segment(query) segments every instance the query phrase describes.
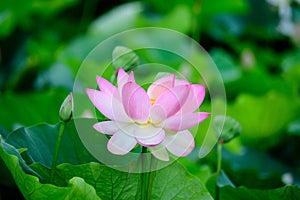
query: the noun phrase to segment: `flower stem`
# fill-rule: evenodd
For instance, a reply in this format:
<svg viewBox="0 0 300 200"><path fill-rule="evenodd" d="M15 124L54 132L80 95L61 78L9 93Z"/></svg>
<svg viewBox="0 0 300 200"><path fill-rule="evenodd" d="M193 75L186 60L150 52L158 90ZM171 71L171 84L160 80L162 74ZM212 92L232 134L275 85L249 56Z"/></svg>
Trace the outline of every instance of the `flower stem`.
<svg viewBox="0 0 300 200"><path fill-rule="evenodd" d="M50 183L53 183L54 176L56 168L57 161L60 147L61 142L62 138L66 123L62 121L60 124L58 135L58 137L56 143L55 151L53 157L51 168Z"/></svg>
<svg viewBox="0 0 300 200"><path fill-rule="evenodd" d="M154 169L155 163L155 159L151 153L150 167L151 166L149 174L149 180L148 184L147 199L149 199L150 200L151 198L153 184L155 176L156 171Z"/></svg>
<svg viewBox="0 0 300 200"><path fill-rule="evenodd" d="M141 200L150 200L151 198L152 188L155 175L154 166L154 157L151 155L150 159L146 159L148 158L146 154L147 152L147 147L142 147L142 164L141 183Z"/></svg>
<svg viewBox="0 0 300 200"><path fill-rule="evenodd" d="M141 200L147 200L147 187L148 183L147 178L148 180L148 174L146 169L147 169L146 155L147 151L147 147L144 147L143 145L142 150L142 155L141 153L142 159L142 164L141 181Z"/></svg>
<svg viewBox="0 0 300 200"><path fill-rule="evenodd" d="M221 171L222 165L221 167L222 163L222 143L219 142L217 145L217 169L216 173L219 175Z"/></svg>
<svg viewBox="0 0 300 200"><path fill-rule="evenodd" d="M217 145L217 172L216 170L217 177L219 176L221 171L222 165L222 147L223 141L219 141ZM219 200L220 190L220 189L217 183L217 178L216 181L216 200Z"/></svg>

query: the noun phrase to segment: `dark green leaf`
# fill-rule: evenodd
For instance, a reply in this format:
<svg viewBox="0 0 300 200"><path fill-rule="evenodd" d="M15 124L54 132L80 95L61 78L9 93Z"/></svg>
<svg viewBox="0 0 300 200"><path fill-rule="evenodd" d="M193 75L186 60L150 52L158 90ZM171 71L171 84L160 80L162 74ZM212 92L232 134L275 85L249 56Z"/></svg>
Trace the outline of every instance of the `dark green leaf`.
<svg viewBox="0 0 300 200"><path fill-rule="evenodd" d="M18 187L26 199L61 199L74 199L75 197L79 199L89 199L91 200L96 199L100 199L96 194L94 188L86 183L84 181L82 178L76 177L72 178L68 183L68 187L59 187L49 184L41 184L36 176L26 174L23 170L21 166L24 161L18 153L18 151L13 147L7 144L0 138L0 156L4 161L6 165L11 173ZM25 163L24 165L28 167Z"/></svg>
<svg viewBox="0 0 300 200"><path fill-rule="evenodd" d="M221 199L228 200L235 200L239 199L248 200L262 200L260 199L269 200L293 200L300 199L300 190L298 187L294 186L287 186L275 189L266 190L250 189L244 188L246 187L233 188L229 186L220 189L220 195Z"/></svg>
<svg viewBox="0 0 300 200"><path fill-rule="evenodd" d="M231 82L237 80L241 77L242 74L241 69L234 60L231 55L222 49L213 49L210 53L220 72L225 83Z"/></svg>
<svg viewBox="0 0 300 200"><path fill-rule="evenodd" d="M217 178L217 185L220 187L228 186L228 185L232 187L236 187L235 186L232 182L227 175L224 170L222 170Z"/></svg>
<svg viewBox="0 0 300 200"><path fill-rule="evenodd" d="M41 92L22 94L13 94L9 93L1 95L0 102L0 111L1 109L0 122L1 126L6 130L10 132L12 130L22 126L29 126L38 123L44 122L53 123L57 123L59 119L59 115L58 114L60 106L68 92L63 90L57 89L59 90L53 90L46 92Z"/></svg>
<svg viewBox="0 0 300 200"><path fill-rule="evenodd" d="M193 176L187 172L185 168L175 163L157 172L153 185L154 185L152 192L153 196L153 199L161 200L177 199L175 200L183 199L181 200L189 199L194 200L199 199L208 200L212 199L211 195L208 192L205 187L201 183L199 179Z"/></svg>
<svg viewBox="0 0 300 200"><path fill-rule="evenodd" d="M103 199L135 199L139 185L139 174L134 174L121 172L100 164L94 162L76 166L68 164L62 164L57 167L57 172L55 178L55 183L65 185L68 180L73 177L82 177L85 181L96 189L98 195ZM204 199L212 199L210 195L205 188L196 177L194 177L187 172L181 165L175 162L169 166L156 172L152 192L152 200L189 199L193 200ZM32 166L37 172L49 178L50 170L35 162Z"/></svg>
<svg viewBox="0 0 300 200"><path fill-rule="evenodd" d="M41 124L40 125L34 126L27 128L21 128L9 134L6 140L6 142L12 145L16 148L27 148L26 152L29 163L39 162L46 166L50 168L52 160L55 147L56 141L58 134L59 124L55 125ZM62 139L60 153L59 151L58 163L63 163L80 164L96 160L90 155L81 142L74 126L74 122L70 121L66 126Z"/></svg>
<svg viewBox="0 0 300 200"><path fill-rule="evenodd" d="M282 177L283 174L289 172L296 178L296 173L294 173L291 167L287 166L276 160L268 154L255 150L244 147L241 154L233 154L228 151L224 149L223 154L223 167L231 181L237 186L244 186L248 188L263 189L269 189L283 186Z"/></svg>
<svg viewBox="0 0 300 200"><path fill-rule="evenodd" d="M139 174L134 174L118 171L98 163L90 162L94 160L84 148L80 141L72 120L66 127L62 140L58 163L66 163L57 166L54 183L61 187L65 187L69 184L69 180L75 177L81 177L90 185L94 187L98 195L104 199L132 199L137 195L139 179ZM2 148L8 146L12 150L4 152L4 155L10 155L7 153L12 153L19 158L17 162L23 163L25 169L41 176L41 180L46 183L49 179L50 169L56 139L59 125L52 125L43 124L31 127L19 129L13 132L7 137L6 142L11 143L8 144L3 141ZM191 175L180 165L175 162L167 167L157 171L155 176L152 194L153 199L197 199L202 198L207 199L211 198L205 187L200 183L199 179ZM15 147L20 149L27 148L27 151L23 151L23 157L30 163L35 163L31 166L35 171L29 168ZM30 180L27 185L34 184L28 188L34 188L37 181ZM19 183L18 187L24 187L23 183ZM78 190L74 188L74 193ZM80 182L79 185L83 187Z"/></svg>
<svg viewBox="0 0 300 200"><path fill-rule="evenodd" d="M288 126L288 133L292 135L299 135L300 137L300 119L298 120L292 121Z"/></svg>

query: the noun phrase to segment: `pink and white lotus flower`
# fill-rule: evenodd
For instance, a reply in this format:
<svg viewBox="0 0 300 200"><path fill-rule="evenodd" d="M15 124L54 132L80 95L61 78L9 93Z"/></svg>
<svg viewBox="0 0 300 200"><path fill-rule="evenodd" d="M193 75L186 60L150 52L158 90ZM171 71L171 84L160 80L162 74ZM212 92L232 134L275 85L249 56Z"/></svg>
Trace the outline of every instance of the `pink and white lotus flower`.
<svg viewBox="0 0 300 200"><path fill-rule="evenodd" d="M170 74L159 79L149 86L147 92L135 82L133 71L129 75L121 68L118 72L117 80L118 82L118 87L116 87L106 80L98 76L96 78L100 90L86 89L89 98L99 111L110 120L97 123L93 126L97 131L104 134L112 135L108 142L107 147L110 152L114 154L123 155L128 153L138 144L149 148L152 154L160 160L169 160L169 156L166 150L177 156L187 156L193 149L195 144L193 136L188 129L197 125L211 114L204 112L194 112L201 104L205 96L205 89L203 85L196 84L192 84L184 80L179 80L175 79L175 74Z"/></svg>

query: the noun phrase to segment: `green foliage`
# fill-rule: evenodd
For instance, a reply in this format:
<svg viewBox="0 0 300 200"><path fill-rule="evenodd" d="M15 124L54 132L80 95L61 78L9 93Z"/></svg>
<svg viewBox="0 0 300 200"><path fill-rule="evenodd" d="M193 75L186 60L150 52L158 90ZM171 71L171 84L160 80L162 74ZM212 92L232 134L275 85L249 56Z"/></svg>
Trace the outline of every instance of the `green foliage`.
<svg viewBox="0 0 300 200"><path fill-rule="evenodd" d="M17 149L26 148L26 150L23 155L28 163L40 162L42 164L50 168L53 157L56 141L58 134L59 124L55 125L43 124L38 125L27 128L21 128L9 134L5 141L12 145ZM92 161L96 160L91 156L83 145L76 131L73 121L72 121L66 125L65 131L62 140L62 147L59 154L58 163L62 163L81 164Z"/></svg>
<svg viewBox="0 0 300 200"><path fill-rule="evenodd" d="M299 110L299 100L287 96L277 92L272 91L264 96L260 97L252 96L254 95L242 94L237 98L233 105L229 107L228 113L240 122L243 128L242 132L241 137L245 144L254 145L260 148L265 149L277 144L279 139L282 137L282 132L286 127L289 121L293 120L298 115L295 111Z"/></svg>
<svg viewBox="0 0 300 200"><path fill-rule="evenodd" d="M86 184L82 178L74 177L69 182L69 186L65 187L58 187L53 185L47 184L41 184L36 176L31 175L27 174L23 171L24 168L27 169L29 168L25 163L21 156L14 147L10 145L5 142L0 138L1 142L0 149L0 155L3 160L10 171L15 181L22 193L26 199L41 199L45 198L52 199L71 199L72 197L83 198L87 197L89 199L100 199L95 193L95 191L92 186Z"/></svg>
<svg viewBox="0 0 300 200"><path fill-rule="evenodd" d="M51 123L55 123L58 121L59 117L58 113L60 105L63 101L68 92L60 89L43 92L35 92L24 94L17 94L9 93L1 95L0 102L0 108L1 112L0 119L1 126L8 132L19 127L32 125L37 123L46 122Z"/></svg>
<svg viewBox="0 0 300 200"><path fill-rule="evenodd" d="M72 121L67 125L60 150L54 184L49 184L50 168L59 125L48 125L57 123L59 119L59 108L65 97L72 89L75 78L82 62L95 46L112 35L131 29L150 26L168 28L189 35L207 50L219 69L225 85L228 99L227 114L235 119L242 127L241 135L224 145L223 158L223 167L224 173L220 179L214 174L216 158L215 149L207 158L199 159L197 153L204 139L206 130L213 122L213 118L200 124L196 140L196 149L191 155L180 160L184 167L176 163L157 172L153 192L153 199L211 199L217 180L223 182L220 192L220 199L299 199L300 173L299 148L300 136L300 86L299 15L300 11L298 1L287 1L285 9L291 8L291 19L283 18L278 5L271 5L266 1L244 0L181 0L165 1L157 0L135 1L103 1L53 0L49 1L37 0L1 0L0 5L0 86L0 199L18 199L14 196L7 196L6 190L18 195L14 181L26 199L109 199L113 196L117 199L133 199L137 196L138 175L120 172L97 163L80 141ZM176 71L195 83L205 83L198 73L177 57L168 52L139 49L121 62L128 63L128 68L137 65L136 55L142 64L150 62L163 63L171 67L167 74ZM295 32L289 35L280 31L279 26L282 21L290 20ZM151 82L153 77L146 77L148 70L138 70L136 74L137 81ZM211 110L210 91L207 91L207 96L201 109L206 112ZM148 42L150 38L131 38L129 43ZM114 71L112 67L104 72L103 77L110 80ZM90 62L91 74L103 63ZM283 181L283 174L291 174L292 178L289 183ZM210 194L197 178L189 174L187 170L206 184ZM120 64L111 58L112 64L118 69ZM164 42L161 37L151 38L157 42ZM187 47L178 45L174 40L177 49L184 49ZM155 72L161 72L158 66Z"/></svg>
<svg viewBox="0 0 300 200"><path fill-rule="evenodd" d="M36 199L46 197L50 199L63 199L78 196L78 198L86 196L87 199L99 199L96 194L103 199L131 199L137 196L139 178L139 174L121 172L103 165L99 163L91 162L92 158L88 154L83 146L80 142L75 128L73 124L68 125L64 133L64 136L61 144L63 147L59 153L59 163L64 163L57 166L54 182L56 186L48 183L50 175L50 168L54 145L57 135L58 129L58 125L54 126L44 124L26 128L22 128L15 131L10 134L5 141L1 138L0 155L9 169L22 193L27 199L31 198ZM176 162L169 166L156 172L152 194L153 199L207 199L211 199L209 194L197 178L191 175L179 164ZM26 151L20 154L16 148L26 148ZM26 172L37 176L33 176L25 173ZM29 167L27 164L34 163Z"/></svg>
<svg viewBox="0 0 300 200"><path fill-rule="evenodd" d="M210 54L218 68L219 69L222 76L224 82L226 83L230 82L235 81L241 78L241 70L235 62L231 55L229 54L225 51L221 49L213 49L210 53Z"/></svg>
<svg viewBox="0 0 300 200"><path fill-rule="evenodd" d="M66 185L66 182L72 177L83 177L85 181L96 189L97 195L104 199L111 199L112 197L116 199L134 199L137 194L137 190L139 179L139 174L131 174L118 171L97 163L89 163L87 164L74 166L69 164L62 164L57 167L58 168L55 179L56 183L62 185ZM181 165L175 163L159 171L158 170L155 176L154 185L152 192L152 199L200 199L209 199L211 198L204 187L197 178L190 175ZM49 169L46 168L39 164L33 164L32 166L39 174L45 174L44 176L49 176Z"/></svg>
<svg viewBox="0 0 300 200"><path fill-rule="evenodd" d="M20 25L21 27L28 28L31 26L34 26L33 22L28 19L33 15L36 14L41 17L50 17L54 15L59 12L59 11L76 3L76 0L68 0L63 2L58 0L54 0L50 2L45 3L44 1L40 0L31 0L17 3L14 1L7 0L3 0L0 5L0 14L1 18L0 25L0 38L5 37L12 33L16 27Z"/></svg>
<svg viewBox="0 0 300 200"><path fill-rule="evenodd" d="M225 187L220 190L220 199L233 200L239 199L250 200L258 200L262 199L269 200L282 200L299 199L300 197L300 190L298 187L294 186L286 186L281 188L266 190L248 189L243 187L237 188L232 188L228 186Z"/></svg>
<svg viewBox="0 0 300 200"><path fill-rule="evenodd" d="M227 175L233 183L237 186L244 186L248 188L263 189L271 189L284 186L284 184L282 181L282 176L287 172L291 173L293 177L295 174L290 167L276 160L269 155L260 151L254 150L249 148L241 150L243 151L237 154L233 154L226 150L223 151L223 166L225 171Z"/></svg>

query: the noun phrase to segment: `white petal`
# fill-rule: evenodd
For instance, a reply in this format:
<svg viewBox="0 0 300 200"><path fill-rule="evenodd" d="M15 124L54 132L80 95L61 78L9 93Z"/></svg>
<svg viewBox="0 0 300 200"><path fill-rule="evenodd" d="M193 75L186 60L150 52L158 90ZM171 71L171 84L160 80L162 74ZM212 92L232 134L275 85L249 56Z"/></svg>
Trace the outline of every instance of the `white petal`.
<svg viewBox="0 0 300 200"><path fill-rule="evenodd" d="M157 124L161 123L164 119L166 119L167 114L164 109L160 106L159 105L155 105L150 108L150 118L152 123Z"/></svg>
<svg viewBox="0 0 300 200"><path fill-rule="evenodd" d="M192 135L188 130L183 130L185 131L181 131L174 134L170 133L166 133L165 140L164 138L163 144L171 153L177 156L185 156L189 154L194 148L195 145L193 136Z"/></svg>
<svg viewBox="0 0 300 200"><path fill-rule="evenodd" d="M114 121L102 121L104 122L99 122L93 125L94 129L101 133L106 134L112 135L113 134L120 130L125 129L123 128L129 126L129 124L125 123L118 123Z"/></svg>
<svg viewBox="0 0 300 200"><path fill-rule="evenodd" d="M113 154L122 155L126 154L134 148L137 143L137 142L134 137L128 135L120 130L121 131L116 132L110 139L107 145L108 150Z"/></svg>
<svg viewBox="0 0 300 200"><path fill-rule="evenodd" d="M156 145L158 146L148 147L153 155L157 158L164 161L169 161L169 156L164 146L162 145Z"/></svg>
<svg viewBox="0 0 300 200"><path fill-rule="evenodd" d="M139 143L144 146L153 146L161 143L163 140L165 136L165 133L163 129L161 128L155 127L151 125L143 125L139 126L136 126L134 135Z"/></svg>

